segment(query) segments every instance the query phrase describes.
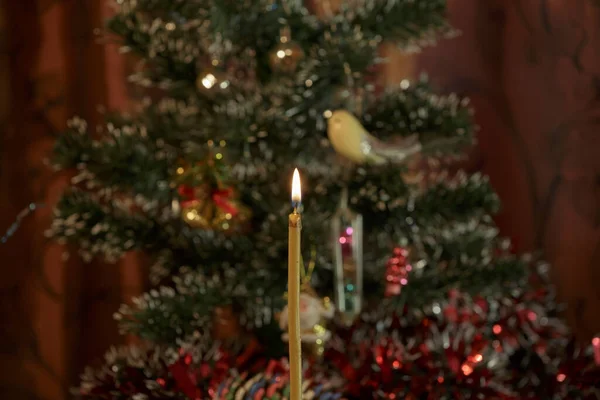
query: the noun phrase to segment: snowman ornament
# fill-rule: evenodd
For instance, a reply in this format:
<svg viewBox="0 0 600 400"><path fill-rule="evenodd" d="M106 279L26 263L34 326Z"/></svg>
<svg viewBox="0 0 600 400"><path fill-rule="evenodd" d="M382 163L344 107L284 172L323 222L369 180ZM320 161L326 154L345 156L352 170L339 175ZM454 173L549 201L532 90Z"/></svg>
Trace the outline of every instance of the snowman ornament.
<svg viewBox="0 0 600 400"><path fill-rule="evenodd" d="M325 327L326 321L330 319L334 316L335 310L328 298L321 299L311 290L304 289L300 294L299 304L301 340L304 349L314 356L322 356L324 349L324 345L331 337L331 332ZM282 339L287 342L290 339L287 331L289 320L289 315L288 308L286 305L279 317L279 326L283 330Z"/></svg>

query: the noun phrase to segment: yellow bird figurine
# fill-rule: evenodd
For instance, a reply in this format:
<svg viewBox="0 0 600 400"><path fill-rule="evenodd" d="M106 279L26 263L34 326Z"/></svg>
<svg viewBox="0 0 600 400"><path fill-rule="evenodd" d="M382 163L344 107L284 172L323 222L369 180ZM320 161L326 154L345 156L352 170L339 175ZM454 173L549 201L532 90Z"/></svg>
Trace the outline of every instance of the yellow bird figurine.
<svg viewBox="0 0 600 400"><path fill-rule="evenodd" d="M401 163L407 160L408 158L421 152L422 148L417 135L399 138L395 143L384 143L368 133L359 121L359 120L346 110L336 110L332 114L328 121L328 136L331 143L336 152L348 159L359 164L369 163L379 165L387 163Z"/></svg>

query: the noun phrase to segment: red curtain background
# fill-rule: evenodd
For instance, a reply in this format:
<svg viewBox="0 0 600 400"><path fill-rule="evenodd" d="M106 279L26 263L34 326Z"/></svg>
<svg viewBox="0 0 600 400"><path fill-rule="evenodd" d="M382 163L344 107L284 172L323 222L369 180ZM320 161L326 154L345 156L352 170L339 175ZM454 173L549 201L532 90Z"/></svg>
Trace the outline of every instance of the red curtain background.
<svg viewBox="0 0 600 400"><path fill-rule="evenodd" d="M551 263L561 298L568 303L567 318L583 340L600 330L600 292L596 287L600 282L600 156L600 136L594 134L600 121L600 59L594 50L600 47L600 3L593 0L526 0L508 1L449 0L451 19L462 35L413 56L402 55L387 46L390 62L384 70L384 79L390 83L426 70L438 88L471 96L481 130L478 145L471 157L474 166L489 174L505 205L497 220L503 233L513 238L517 251L540 249ZM52 172L45 161L54 140L74 113L94 122L101 120L103 109L128 109L132 94L124 79L129 65L113 46L101 46L93 32L110 13L107 0L3 0L0 10L0 120L2 132L0 144L0 231L8 227L20 210L32 201L48 205L32 215L6 244L0 245L0 399L68 399L68 391L85 365L99 360L108 347L128 340L119 336L111 316L121 303L144 289L144 265L134 254L115 266L97 262L85 266L64 247L46 242L43 233L50 220L52 206L69 178Z"/></svg>

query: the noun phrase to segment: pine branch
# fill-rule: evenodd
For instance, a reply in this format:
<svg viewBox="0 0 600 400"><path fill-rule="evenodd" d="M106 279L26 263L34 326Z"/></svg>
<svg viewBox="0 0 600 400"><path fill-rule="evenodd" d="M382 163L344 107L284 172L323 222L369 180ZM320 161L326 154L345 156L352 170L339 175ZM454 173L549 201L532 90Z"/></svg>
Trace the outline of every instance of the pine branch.
<svg viewBox="0 0 600 400"><path fill-rule="evenodd" d="M425 307L446 297L450 290L455 289L473 296L494 297L511 296L511 292L517 288L521 288L525 285L528 274L527 263L522 259L512 256L505 255L490 263L476 266L471 263L467 265L459 263L450 269L447 263L427 265L422 271L417 271L409 277L409 284L402 288L401 294L392 300L395 304L410 305L410 307Z"/></svg>
<svg viewBox="0 0 600 400"><path fill-rule="evenodd" d="M446 0L422 0L418 1L408 0L365 0L362 7L349 6L339 18L350 19L354 25L360 26L363 31L372 36L380 36L387 40L395 41L405 45L422 45L432 41L435 36L442 35L450 30L446 18Z"/></svg>
<svg viewBox="0 0 600 400"><path fill-rule="evenodd" d="M147 138L146 127L133 125L119 127L109 124L101 140L93 140L92 135L88 133L86 123L78 119L70 121L71 128L58 138L55 144L53 152L53 161L57 167L65 169L76 168L79 173L73 179L74 183L84 182L88 188L101 188L105 191L119 191L136 195L141 195L155 200L164 202L171 197L170 176L169 166L172 162L173 154L163 147L161 148Z"/></svg>
<svg viewBox="0 0 600 400"><path fill-rule="evenodd" d="M435 155L440 153L447 154L462 152L466 146L471 145L474 139L474 126L472 118L472 111L467 98L461 98L454 94L446 96L435 94L426 77L415 82L403 81L399 87L387 89L385 93L373 104L364 117L365 127L371 133L384 140L397 135L407 136L417 133L425 149L430 149L429 153ZM440 146L430 147L440 140L441 144L449 143L443 139L455 139L447 149Z"/></svg>
<svg viewBox="0 0 600 400"><path fill-rule="evenodd" d="M234 270L229 270L225 278L209 277L197 272L190 272L174 278L175 288L163 287L153 290L134 300L134 307L123 305L116 316L123 331L137 335L154 343L167 344L174 344L179 340L191 335L210 338L212 331L215 307L233 306L243 326L247 328L253 328L270 323L276 309L280 310L283 304L283 293L280 287L269 288L260 276L246 272L241 276Z"/></svg>
<svg viewBox="0 0 600 400"><path fill-rule="evenodd" d="M478 174L468 177L462 173L452 178L446 178L433 184L421 194L417 194L419 190L402 181L401 174L406 172L402 166L385 166L384 168L374 167L359 169L354 180L350 183L350 201L354 208L364 214L370 216L367 231L378 227L388 232L397 230L407 232L411 230L410 225L422 227L430 225L439 226L454 220L458 222L470 219L477 219L497 211L499 207L499 201L490 184L488 179Z"/></svg>
<svg viewBox="0 0 600 400"><path fill-rule="evenodd" d="M163 256L165 252L170 253L169 262L174 272L185 266L196 268L202 267L206 273L218 271L225 266L247 265L248 254L253 254L252 237L240 236L231 237L208 230L191 229L179 216L172 215L172 211L159 207L151 201L138 197L132 201L125 198L120 200L115 199L109 200L93 194L77 190L71 190L63 195L55 211L55 217L47 235L61 241L76 244L82 257L88 261L97 256L101 256L110 262L114 262L128 251L135 250L145 251L152 257ZM257 254L257 260L263 259Z"/></svg>

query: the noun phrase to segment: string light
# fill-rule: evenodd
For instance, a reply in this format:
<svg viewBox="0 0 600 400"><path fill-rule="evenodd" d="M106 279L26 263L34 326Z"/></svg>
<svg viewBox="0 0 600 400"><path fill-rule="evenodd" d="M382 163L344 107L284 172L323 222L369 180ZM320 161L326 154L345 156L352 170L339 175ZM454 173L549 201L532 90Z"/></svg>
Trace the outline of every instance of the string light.
<svg viewBox="0 0 600 400"><path fill-rule="evenodd" d="M20 211L17 215L14 222L10 226L0 240L0 243L6 243L15 233L21 225L24 219L38 209L44 207L44 204L38 203L30 203L27 207Z"/></svg>

